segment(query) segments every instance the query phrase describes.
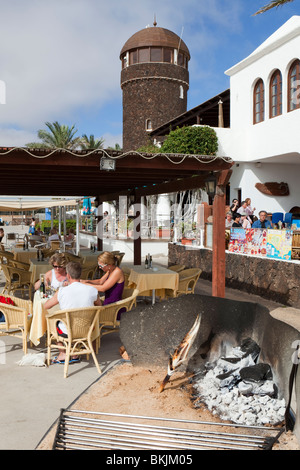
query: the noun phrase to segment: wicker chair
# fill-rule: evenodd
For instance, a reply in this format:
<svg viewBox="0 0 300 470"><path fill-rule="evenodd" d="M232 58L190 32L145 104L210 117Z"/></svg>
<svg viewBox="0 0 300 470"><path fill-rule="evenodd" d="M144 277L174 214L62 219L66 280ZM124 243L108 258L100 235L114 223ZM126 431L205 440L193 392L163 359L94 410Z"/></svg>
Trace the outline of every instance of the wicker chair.
<svg viewBox="0 0 300 470"><path fill-rule="evenodd" d="M130 268L126 266L122 266L122 268L121 268L123 272L125 280L125 287L127 287L129 282L129 278L131 270Z"/></svg>
<svg viewBox="0 0 300 470"><path fill-rule="evenodd" d="M169 266L168 269L178 273L184 270L185 269L185 265L171 265L173 266Z"/></svg>
<svg viewBox="0 0 300 470"><path fill-rule="evenodd" d="M67 262L77 262L81 264L82 266L83 262L83 258L72 253L68 252L64 252L65 257L67 260Z"/></svg>
<svg viewBox="0 0 300 470"><path fill-rule="evenodd" d="M22 347L23 347L24 354L27 354L27 337L29 332L32 319L32 315L33 309L31 300L26 300L11 296L4 295L4 297L10 297L13 301L15 305L4 304L0 303L0 311L4 314L5 322L0 322L0 336L12 336L16 337L21 338L23 343Z"/></svg>
<svg viewBox="0 0 300 470"><path fill-rule="evenodd" d="M29 271L30 265L30 264L25 262L19 261L12 259L9 260L9 265L17 268L25 270L25 271Z"/></svg>
<svg viewBox="0 0 300 470"><path fill-rule="evenodd" d="M70 357L74 355L87 355L92 354L97 369L100 375L101 371L95 352L94 351L92 341L96 338L93 338L93 331L98 321L100 307L87 307L89 308L70 309L60 310L46 315L47 327L47 360L48 366L50 365L51 355L51 349L66 349L66 356L64 366L64 378L66 378L68 374L68 369ZM66 338L59 336L56 326L58 321L62 321L66 325L68 333L67 332L68 337ZM63 346L56 344L58 342L62 342Z"/></svg>
<svg viewBox="0 0 300 470"><path fill-rule="evenodd" d="M125 254L124 252L119 253L121 252L115 254L115 255L117 259L117 266L120 266L123 258Z"/></svg>
<svg viewBox="0 0 300 470"><path fill-rule="evenodd" d="M58 239L56 242L56 240L54 241L50 241L50 246L51 250L57 251L58 250L61 248L61 243Z"/></svg>
<svg viewBox="0 0 300 470"><path fill-rule="evenodd" d="M14 254L12 252L4 250L0 251L0 261L1 265L4 264L8 264L10 260L13 260L14 258Z"/></svg>
<svg viewBox="0 0 300 470"><path fill-rule="evenodd" d="M96 272L98 268L98 264L95 265L91 264L92 265L83 266L82 268L81 275L81 279L86 280L93 280L95 276Z"/></svg>
<svg viewBox="0 0 300 470"><path fill-rule="evenodd" d="M181 295L188 294L194 294L194 290L197 282L201 274L202 270L198 268L190 268L182 271L178 273L179 277L179 283L178 288L175 292L170 289L166 289L165 294L167 298L172 297L177 297Z"/></svg>
<svg viewBox="0 0 300 470"><path fill-rule="evenodd" d="M1 265L5 278L6 282L2 293L6 293L9 295L14 292L18 290L22 290L22 295L24 298L24 292L28 289L29 298L32 299L32 287L31 278L32 274L30 271L9 265L10 264L3 264Z"/></svg>
<svg viewBox="0 0 300 470"><path fill-rule="evenodd" d="M100 335L97 339L96 344L97 353L100 347L100 343L102 336L108 334L113 333L119 330L120 322L117 318L119 313L123 308L126 311L130 311L136 304L136 299L139 293L138 289L124 289L123 296L122 300L100 307L99 314L100 331ZM125 296L129 294L129 297L125 297Z"/></svg>

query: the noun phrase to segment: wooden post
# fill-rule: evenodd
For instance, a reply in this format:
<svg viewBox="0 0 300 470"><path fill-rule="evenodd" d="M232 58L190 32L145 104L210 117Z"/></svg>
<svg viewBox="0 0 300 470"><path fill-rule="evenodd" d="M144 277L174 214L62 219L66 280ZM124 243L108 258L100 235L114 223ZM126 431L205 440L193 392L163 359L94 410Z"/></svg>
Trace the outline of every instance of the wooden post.
<svg viewBox="0 0 300 470"><path fill-rule="evenodd" d="M232 170L225 170L220 173L217 183L216 192L213 203L213 243L212 266L212 296L224 298L225 296L225 277L226 273L225 246L225 218L226 196L226 186L232 173Z"/></svg>
<svg viewBox="0 0 300 470"><path fill-rule="evenodd" d="M222 189L222 187L217 186L216 192L213 203L213 242L212 265L212 296L224 298L225 296L225 194Z"/></svg>

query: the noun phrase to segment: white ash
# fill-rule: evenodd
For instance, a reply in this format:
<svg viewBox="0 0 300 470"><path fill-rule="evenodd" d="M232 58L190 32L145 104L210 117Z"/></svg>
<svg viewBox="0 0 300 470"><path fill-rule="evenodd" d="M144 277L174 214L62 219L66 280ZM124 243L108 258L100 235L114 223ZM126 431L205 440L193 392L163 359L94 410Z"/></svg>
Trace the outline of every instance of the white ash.
<svg viewBox="0 0 300 470"><path fill-rule="evenodd" d="M194 387L197 397L194 406L200 406L203 402L213 414L218 416L223 420L228 420L234 423L250 426L265 425L274 425L282 422L285 414L285 399L276 399L277 388L272 379L262 380L257 381L241 379L240 372L242 368L254 366L256 363L251 354L245 357L245 352L238 347L232 349L229 355L229 359L223 358L218 359L214 364L206 364L207 371L204 376L194 382Z"/></svg>

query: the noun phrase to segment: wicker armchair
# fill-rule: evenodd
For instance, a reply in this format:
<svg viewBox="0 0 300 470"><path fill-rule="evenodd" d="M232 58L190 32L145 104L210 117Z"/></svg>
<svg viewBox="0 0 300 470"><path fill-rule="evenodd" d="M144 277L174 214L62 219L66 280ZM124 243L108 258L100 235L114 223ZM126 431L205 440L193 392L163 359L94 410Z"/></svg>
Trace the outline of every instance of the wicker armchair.
<svg viewBox="0 0 300 470"><path fill-rule="evenodd" d="M185 269L185 265L171 265L173 266L169 266L168 269L178 273L184 270Z"/></svg>
<svg viewBox="0 0 300 470"><path fill-rule="evenodd" d="M97 338L93 337L94 330L98 322L100 307L87 307L89 308L70 309L60 310L46 315L47 327L47 360L48 366L50 365L51 355L51 349L66 349L66 356L64 366L64 378L66 378L68 374L68 369L70 357L74 355L87 355L92 354L97 369L100 375L102 373L95 353L93 347L92 341ZM59 336L56 326L58 321L62 321L66 325L68 333L67 332L68 337L66 338ZM58 342L62 342L63 346L56 344Z"/></svg>
<svg viewBox="0 0 300 470"><path fill-rule="evenodd" d="M22 339L22 345L24 354L27 354L27 336L28 336L32 319L33 306L31 301L18 298L17 297L4 295L4 297L10 297L13 301L15 305L11 305L0 303L0 311L4 314L5 322L0 322L0 336L12 336L17 337Z"/></svg>
<svg viewBox="0 0 300 470"><path fill-rule="evenodd" d="M119 253L121 252L115 254L115 255L117 259L117 266L120 266L123 258L125 254L124 252Z"/></svg>
<svg viewBox="0 0 300 470"><path fill-rule="evenodd" d="M123 296L122 300L117 302L100 307L99 314L100 331L100 335L97 339L96 344L96 352L100 347L100 343L101 337L107 334L115 332L119 330L120 322L117 318L119 312L123 309L126 311L130 311L136 304L136 299L139 293L138 289L124 289ZM127 294L130 297L126 297Z"/></svg>
<svg viewBox="0 0 300 470"><path fill-rule="evenodd" d="M67 262L77 262L81 264L82 266L83 262L83 258L72 253L68 252L64 252L65 257L67 260Z"/></svg>
<svg viewBox="0 0 300 470"><path fill-rule="evenodd" d="M186 269L178 273L179 277L179 283L178 288L175 292L169 289L166 289L166 297L178 297L179 295L190 294L194 294L195 287L198 280L201 274L202 270L198 268L189 268L191 269Z"/></svg>
<svg viewBox="0 0 300 470"><path fill-rule="evenodd" d="M17 268L25 270L25 271L29 271L30 265L30 264L25 262L19 261L12 259L9 260L9 265Z"/></svg>
<svg viewBox="0 0 300 470"><path fill-rule="evenodd" d="M130 268L126 266L122 266L122 268L121 268L123 272L125 280L125 287L127 287L129 282L129 278L131 270Z"/></svg>
<svg viewBox="0 0 300 470"><path fill-rule="evenodd" d="M14 258L14 254L12 252L4 250L0 251L0 261L1 265L4 264L8 264L10 260L13 260Z"/></svg>
<svg viewBox="0 0 300 470"><path fill-rule="evenodd" d="M98 264L94 265L90 264L92 265L83 266L82 269L81 275L81 279L86 280L93 280L96 272L98 268Z"/></svg>
<svg viewBox="0 0 300 470"><path fill-rule="evenodd" d="M7 293L8 295L12 292L14 293L15 291L20 290L22 291L23 298L25 290L28 290L28 294L31 301L32 297L32 287L31 278L32 274L30 271L6 264L2 264L1 266L5 277L6 282L2 293Z"/></svg>
<svg viewBox="0 0 300 470"><path fill-rule="evenodd" d="M56 240L54 241L50 241L50 244L51 250L57 251L58 250L61 248L61 243L58 239L56 242Z"/></svg>

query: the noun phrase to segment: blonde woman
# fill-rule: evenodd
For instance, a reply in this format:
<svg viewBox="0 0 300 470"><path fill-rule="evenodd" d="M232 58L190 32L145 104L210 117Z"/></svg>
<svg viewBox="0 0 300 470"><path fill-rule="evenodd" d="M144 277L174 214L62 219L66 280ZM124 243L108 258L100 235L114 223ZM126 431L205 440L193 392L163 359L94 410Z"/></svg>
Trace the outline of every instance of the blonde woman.
<svg viewBox="0 0 300 470"><path fill-rule="evenodd" d="M105 294L105 299L103 302L103 306L121 300L124 287L125 278L122 270L117 265L117 257L113 254L109 252L102 252L98 257L98 266L103 270L104 274L100 279L92 280L81 280L81 282L94 286L98 291Z"/></svg>
<svg viewBox="0 0 300 470"><path fill-rule="evenodd" d="M59 287L68 285L67 273L66 272L67 259L63 253L54 253L50 259L50 263L53 268L45 274L45 285L50 286L54 289L58 289ZM40 279L35 284L35 290L38 290L40 286Z"/></svg>

